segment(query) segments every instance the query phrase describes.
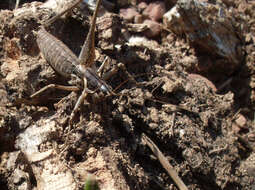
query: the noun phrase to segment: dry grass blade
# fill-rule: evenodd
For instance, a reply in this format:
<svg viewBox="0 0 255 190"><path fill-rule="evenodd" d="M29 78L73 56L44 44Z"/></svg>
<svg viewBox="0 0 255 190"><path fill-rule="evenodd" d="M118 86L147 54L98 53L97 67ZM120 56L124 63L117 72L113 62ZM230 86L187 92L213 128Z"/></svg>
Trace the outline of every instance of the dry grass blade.
<svg viewBox="0 0 255 190"><path fill-rule="evenodd" d="M149 147L160 162L163 167L165 168L169 175L173 180L176 184L180 190L188 190L187 186L184 183L178 175L176 171L174 169L170 164L166 158L163 154L155 144L149 137L144 134L142 134L142 139Z"/></svg>

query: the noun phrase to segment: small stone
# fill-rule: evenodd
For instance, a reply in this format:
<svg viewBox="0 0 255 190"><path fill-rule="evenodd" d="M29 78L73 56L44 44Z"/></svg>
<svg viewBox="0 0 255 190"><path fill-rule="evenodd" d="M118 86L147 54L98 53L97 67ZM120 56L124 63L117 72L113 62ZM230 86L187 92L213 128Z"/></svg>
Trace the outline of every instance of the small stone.
<svg viewBox="0 0 255 190"><path fill-rule="evenodd" d="M232 126L232 131L235 133L233 134L238 134L240 131L240 127L235 123L233 123Z"/></svg>
<svg viewBox="0 0 255 190"><path fill-rule="evenodd" d="M247 121L245 117L241 114L238 114L237 118L235 119L232 125L232 129L236 134L240 132L240 130L246 128L246 126L245 126Z"/></svg>
<svg viewBox="0 0 255 190"><path fill-rule="evenodd" d="M205 84L206 82L206 85L212 89L214 93L215 91L216 93L217 89L216 86L209 80L206 78L198 74L194 74L192 73L188 75L189 78L195 80L202 80Z"/></svg>
<svg viewBox="0 0 255 190"><path fill-rule="evenodd" d="M135 16L139 15L139 14L136 10L135 8L128 8L126 9L120 9L120 16L124 18L123 19L128 21L131 22L134 20Z"/></svg>
<svg viewBox="0 0 255 190"><path fill-rule="evenodd" d="M248 140L252 142L255 142L255 132L253 132L248 135Z"/></svg>
<svg viewBox="0 0 255 190"><path fill-rule="evenodd" d="M245 117L241 114L238 114L236 121L235 119L236 124L242 128L246 128L245 127L247 121Z"/></svg>
<svg viewBox="0 0 255 190"><path fill-rule="evenodd" d="M146 9L148 5L144 2L142 2L138 4L138 7L139 11L142 11Z"/></svg>
<svg viewBox="0 0 255 190"><path fill-rule="evenodd" d="M159 35L161 31L161 27L160 26L157 22L150 20L146 20L145 19L144 24L147 24L148 28L149 29L144 32L144 33L146 37L151 38L155 37Z"/></svg>
<svg viewBox="0 0 255 190"><path fill-rule="evenodd" d="M165 14L166 10L164 2L159 1L155 1L157 2L150 3L147 7L143 12L143 16L144 15L148 17L152 20L154 21L158 21L162 19L164 14Z"/></svg>

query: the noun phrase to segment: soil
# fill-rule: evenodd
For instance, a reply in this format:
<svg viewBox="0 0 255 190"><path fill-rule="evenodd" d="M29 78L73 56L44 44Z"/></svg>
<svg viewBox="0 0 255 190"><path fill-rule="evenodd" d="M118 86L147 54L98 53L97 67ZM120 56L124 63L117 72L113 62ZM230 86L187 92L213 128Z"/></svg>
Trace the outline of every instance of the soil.
<svg viewBox="0 0 255 190"><path fill-rule="evenodd" d="M127 41L126 34L133 35L128 29L128 24L115 13L108 13L97 19L96 46L96 59L95 66L99 67L103 60L108 57L104 72L106 73L119 65L124 65L126 69L119 69L106 81L117 95L105 96L99 92L89 95L76 115L72 124L68 125L68 119L81 92L69 92L53 89L48 90L40 96L32 99L29 96L45 86L51 84L68 85L68 81L53 70L41 55L36 42L36 32L41 23L53 14L49 10L37 8L37 11L15 16L15 11L6 9L6 6L0 7L0 56L0 175L0 189L82 189L85 180L90 173L96 176L101 189L178 189L174 182L151 151L141 140L141 135L145 134L152 139L189 189L223 190L255 190L255 128L254 115L255 93L255 44L255 5L254 1L238 0L222 0L221 5L233 14L233 26L241 44L243 59L237 64L226 60L222 57L199 51L185 39L168 30L162 30L160 37L133 44ZM78 56L89 27L89 13L82 14L76 9L71 16L57 21L46 30L62 41ZM42 2L32 2L23 5L20 9L30 7L39 7Z"/></svg>

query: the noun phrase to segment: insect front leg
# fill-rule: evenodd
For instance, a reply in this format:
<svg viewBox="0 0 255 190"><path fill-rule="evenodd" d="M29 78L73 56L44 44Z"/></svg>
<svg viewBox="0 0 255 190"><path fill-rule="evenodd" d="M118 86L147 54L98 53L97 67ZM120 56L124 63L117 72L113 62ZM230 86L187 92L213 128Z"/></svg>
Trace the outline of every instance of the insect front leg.
<svg viewBox="0 0 255 190"><path fill-rule="evenodd" d="M82 93L78 99L78 101L77 101L73 110L70 117L69 123L71 124L74 118L74 117L80 106L84 101L88 94L91 94L95 92L90 90L87 87L87 80L85 77L83 80L84 84L84 88L82 92Z"/></svg>
<svg viewBox="0 0 255 190"><path fill-rule="evenodd" d="M121 70L128 78L128 80L133 82L134 84L138 85L137 81L135 79L128 71L126 67L123 63L120 63L114 66L113 67L110 71L106 72L102 77L104 80L108 80L109 79L119 71Z"/></svg>

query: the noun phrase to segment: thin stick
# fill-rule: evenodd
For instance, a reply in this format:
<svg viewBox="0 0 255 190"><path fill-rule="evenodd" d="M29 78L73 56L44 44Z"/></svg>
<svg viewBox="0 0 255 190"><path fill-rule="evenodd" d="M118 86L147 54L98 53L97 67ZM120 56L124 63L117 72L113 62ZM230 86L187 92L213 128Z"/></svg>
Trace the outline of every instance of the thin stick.
<svg viewBox="0 0 255 190"><path fill-rule="evenodd" d="M19 5L20 0L16 0L15 9L17 9Z"/></svg>
<svg viewBox="0 0 255 190"><path fill-rule="evenodd" d="M180 190L188 190L187 186L184 183L178 175L176 171L174 169L170 164L166 158L163 154L150 138L144 134L142 134L142 140L146 143L157 158L161 164L165 169L176 184Z"/></svg>

